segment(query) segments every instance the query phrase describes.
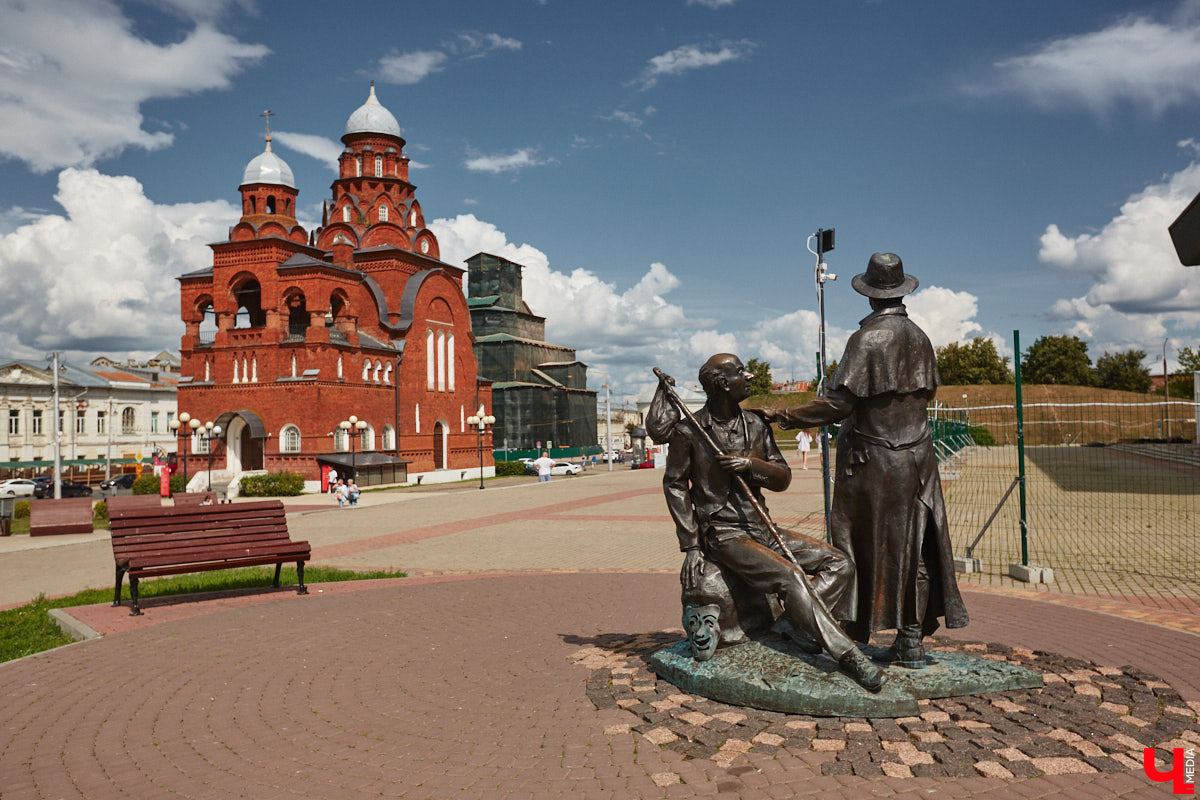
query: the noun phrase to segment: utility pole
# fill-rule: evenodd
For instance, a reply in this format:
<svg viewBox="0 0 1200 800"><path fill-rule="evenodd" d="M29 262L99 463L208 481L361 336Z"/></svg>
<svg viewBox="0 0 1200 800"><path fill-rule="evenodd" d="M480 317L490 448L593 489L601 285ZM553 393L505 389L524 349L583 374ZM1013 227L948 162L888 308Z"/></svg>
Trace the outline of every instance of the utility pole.
<svg viewBox="0 0 1200 800"><path fill-rule="evenodd" d="M817 394L822 397L827 394L826 379L826 343L824 291L826 282L836 280L836 274L829 272L823 255L834 249L835 240L834 229L818 229L817 233L809 237L809 252L817 256L817 261L814 272L819 304L819 330L817 360L818 374ZM821 450L826 540L831 542L831 477L829 459L829 426L822 426L819 433ZM814 239L816 244L815 251L810 245Z"/></svg>
<svg viewBox="0 0 1200 800"><path fill-rule="evenodd" d="M61 499L62 494L61 467L61 428L59 414L60 398L59 375L59 354L56 350L51 355L53 379L53 409L52 413L54 462L53 473L53 480L54 488L53 495L55 499Z"/></svg>
<svg viewBox="0 0 1200 800"><path fill-rule="evenodd" d="M611 410L610 389L609 382L604 384L605 391L606 413L606 444L604 457L606 458L608 466L608 471L612 472L613 468L611 429Z"/></svg>

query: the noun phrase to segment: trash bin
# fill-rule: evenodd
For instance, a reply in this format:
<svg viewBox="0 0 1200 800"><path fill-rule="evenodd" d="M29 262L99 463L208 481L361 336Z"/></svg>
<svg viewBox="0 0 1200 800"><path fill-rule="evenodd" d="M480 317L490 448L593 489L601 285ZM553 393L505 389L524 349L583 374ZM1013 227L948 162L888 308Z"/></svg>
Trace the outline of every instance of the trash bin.
<svg viewBox="0 0 1200 800"><path fill-rule="evenodd" d="M16 497L12 495L0 497L0 536L9 536L11 532L11 522L14 517Z"/></svg>

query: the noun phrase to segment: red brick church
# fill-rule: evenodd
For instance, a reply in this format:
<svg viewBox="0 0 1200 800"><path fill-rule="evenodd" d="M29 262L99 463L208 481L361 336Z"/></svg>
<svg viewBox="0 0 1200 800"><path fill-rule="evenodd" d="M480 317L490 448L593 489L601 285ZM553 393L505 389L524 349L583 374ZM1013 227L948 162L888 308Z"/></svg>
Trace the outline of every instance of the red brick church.
<svg viewBox="0 0 1200 800"><path fill-rule="evenodd" d="M181 275L181 311L186 330L182 340L178 412L222 427L222 435L212 442L214 469L229 473L295 471L315 483L331 465L344 475L351 464L364 484L448 480L479 477L480 461L476 433L465 421L481 404L491 412L491 384L478 379L468 307L463 292L464 269L441 261L437 239L428 229L412 183L401 130L394 116L378 102L372 85L369 98L347 120L337 177L318 229L307 233L296 220L297 189L290 166L272 151L269 127L264 152L248 162L240 187L243 214L226 241L213 244L212 268ZM207 468L209 441L197 434L186 448L193 472ZM483 443L485 474L493 474L490 432ZM353 416L366 425L350 434L338 427Z"/></svg>

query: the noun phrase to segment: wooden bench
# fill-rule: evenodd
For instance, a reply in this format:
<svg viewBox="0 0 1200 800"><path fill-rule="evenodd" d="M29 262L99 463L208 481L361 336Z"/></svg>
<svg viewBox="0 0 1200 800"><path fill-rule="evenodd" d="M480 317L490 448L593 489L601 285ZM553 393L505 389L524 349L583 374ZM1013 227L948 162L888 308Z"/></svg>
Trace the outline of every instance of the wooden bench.
<svg viewBox="0 0 1200 800"><path fill-rule="evenodd" d="M246 566L276 564L273 586L278 587L282 563L295 561L298 574L297 594L307 594L304 578L304 564L311 556L310 543L291 541L287 530L284 506L278 499L246 503L205 506L120 508L110 512L111 537L115 563L114 607L120 605L120 590L124 574L128 572L131 589L131 615L139 615L138 581L143 577L189 573Z"/></svg>
<svg viewBox="0 0 1200 800"><path fill-rule="evenodd" d="M188 506L215 505L217 502L216 492L212 491L204 491L200 492L184 492L173 494L174 502L176 507Z"/></svg>
<svg viewBox="0 0 1200 800"><path fill-rule="evenodd" d="M84 496L79 498L45 499L34 499L31 504L30 527L30 536L78 533L90 533L94 530L92 501Z"/></svg>
<svg viewBox="0 0 1200 800"><path fill-rule="evenodd" d="M141 508L150 508L155 509L162 508L161 498L157 495L149 494L147 495L125 495L113 496L106 498L106 502L110 518L114 511Z"/></svg>

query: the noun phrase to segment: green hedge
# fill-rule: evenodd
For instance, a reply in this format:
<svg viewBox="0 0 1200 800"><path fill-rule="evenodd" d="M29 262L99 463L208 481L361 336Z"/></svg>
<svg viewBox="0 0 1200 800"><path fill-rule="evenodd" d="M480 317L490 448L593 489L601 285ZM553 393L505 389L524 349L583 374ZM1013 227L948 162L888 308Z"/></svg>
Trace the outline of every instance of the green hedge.
<svg viewBox="0 0 1200 800"><path fill-rule="evenodd" d="M239 495L246 497L264 497L297 496L303 493L304 485L304 479L302 475L292 472L282 472L264 475L253 475L243 476L240 483Z"/></svg>
<svg viewBox="0 0 1200 800"><path fill-rule="evenodd" d="M21 500L15 502L14 509L14 519L24 519L30 517L31 505L30 501L26 500Z"/></svg>
<svg viewBox="0 0 1200 800"><path fill-rule="evenodd" d="M981 425L970 425L968 430L975 444L979 446L996 446L996 441L994 435L985 427Z"/></svg>
<svg viewBox="0 0 1200 800"><path fill-rule="evenodd" d="M158 495L160 491L160 478L149 471L137 478L132 485L132 493L136 495ZM172 494L187 491L182 473L176 473L170 477L170 490Z"/></svg>
<svg viewBox="0 0 1200 800"><path fill-rule="evenodd" d="M518 461L499 461L495 463L495 473L497 477L519 476L524 474L525 463Z"/></svg>

